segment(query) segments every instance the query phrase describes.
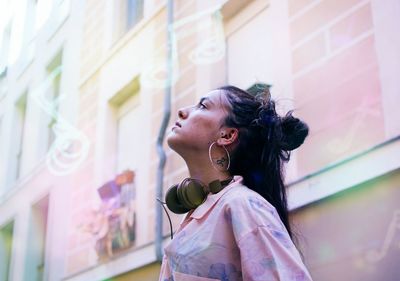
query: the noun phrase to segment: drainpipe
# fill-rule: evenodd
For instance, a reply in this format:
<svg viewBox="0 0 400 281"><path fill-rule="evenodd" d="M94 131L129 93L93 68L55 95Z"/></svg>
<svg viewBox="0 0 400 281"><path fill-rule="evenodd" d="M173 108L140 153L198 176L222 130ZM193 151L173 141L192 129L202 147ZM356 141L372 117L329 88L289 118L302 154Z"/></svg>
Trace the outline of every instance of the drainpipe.
<svg viewBox="0 0 400 281"><path fill-rule="evenodd" d="M164 106L164 113L156 144L157 150L159 157L159 163L157 171L157 176L156 197L162 199L163 199L163 180L164 176L163 173L166 161L166 155L163 146L163 142L167 125L168 125L171 113L171 91L173 70L172 63L172 40L173 6L173 0L168 0L167 3L167 63L167 76ZM163 255L162 248L162 242L163 238L162 232L163 228L162 215L162 205L157 203L156 206L156 239L155 243L156 257L156 261L162 262Z"/></svg>

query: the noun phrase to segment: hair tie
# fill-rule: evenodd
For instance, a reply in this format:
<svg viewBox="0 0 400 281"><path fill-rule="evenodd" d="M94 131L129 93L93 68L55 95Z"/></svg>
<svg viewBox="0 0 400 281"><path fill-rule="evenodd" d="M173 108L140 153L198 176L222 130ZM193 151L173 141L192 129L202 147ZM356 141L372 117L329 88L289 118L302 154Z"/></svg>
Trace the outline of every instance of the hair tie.
<svg viewBox="0 0 400 281"><path fill-rule="evenodd" d="M275 125L279 118L272 108L268 108L266 109L264 108L260 110L258 118L253 121L256 125L260 126L266 130L267 140L270 141L273 129Z"/></svg>

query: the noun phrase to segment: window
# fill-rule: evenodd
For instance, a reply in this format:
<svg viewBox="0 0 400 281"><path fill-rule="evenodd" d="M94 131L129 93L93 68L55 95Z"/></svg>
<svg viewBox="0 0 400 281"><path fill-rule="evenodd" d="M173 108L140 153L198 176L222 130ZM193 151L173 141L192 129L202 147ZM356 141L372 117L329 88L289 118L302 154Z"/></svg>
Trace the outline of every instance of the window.
<svg viewBox="0 0 400 281"><path fill-rule="evenodd" d="M58 14L59 16L57 20L58 24L61 24L66 18L69 15L71 6L71 0L59 0L58 7ZM60 25L54 25L58 27Z"/></svg>
<svg viewBox="0 0 400 281"><path fill-rule="evenodd" d="M27 7L25 23L24 40L23 46L24 50L22 53L23 58L25 63L27 64L33 59L35 48L35 34L36 30L35 29L37 18L37 9L38 7L37 0L29 0L27 4Z"/></svg>
<svg viewBox="0 0 400 281"><path fill-rule="evenodd" d="M113 177L100 187L98 191L101 201L100 211L95 215L101 219L101 224L108 225L119 225L118 229L112 230L107 228L107 234L105 239L99 240L98 231L90 226L87 228L93 235L94 240L99 242L98 247L95 248L99 260L108 259L138 245L136 231L137 210L136 191L137 180L141 181L143 172L144 146L143 118L141 115L141 108L139 105L139 93L140 89L139 80L139 76L132 80L112 97L109 102L114 113L113 128L107 132L107 137L113 145L110 148L113 158L116 153L116 165Z"/></svg>
<svg viewBox="0 0 400 281"><path fill-rule="evenodd" d="M10 265L12 254L13 234L14 226L14 222L11 222L6 225L5 226L0 228L0 280L11 280L10 275L9 277L10 271Z"/></svg>
<svg viewBox="0 0 400 281"><path fill-rule="evenodd" d="M2 149L3 145L3 118L5 117L1 116L0 117L0 159L3 159ZM2 171L1 166L0 167L0 176ZM0 164L2 163L0 160ZM1 185L1 181L0 183Z"/></svg>
<svg viewBox="0 0 400 281"><path fill-rule="evenodd" d="M29 241L33 241L35 243L28 243L25 265L25 280L47 280L44 278L46 243L46 236L48 220L49 196L46 196L33 206L31 216L29 230Z"/></svg>
<svg viewBox="0 0 400 281"><path fill-rule="evenodd" d="M144 1L142 0L115 0L114 23L114 28L113 41L115 41L122 37L122 36L140 21L143 17L143 13Z"/></svg>
<svg viewBox="0 0 400 281"><path fill-rule="evenodd" d="M145 176L145 168L146 149L144 145L146 142L146 133L143 115L143 104L141 106L139 77L136 77L114 96L110 101L115 110L115 126L116 146L114 151L116 151L116 177L115 182L121 187L118 196L119 207L122 215L120 218L123 225L121 231L122 243L116 246L115 251L132 247L136 247L143 242L137 234L136 221L140 221L141 211L138 211L140 203L137 199L136 192L138 186L141 186Z"/></svg>
<svg viewBox="0 0 400 281"><path fill-rule="evenodd" d="M3 122L4 116L0 116L0 193L1 195L4 189L5 181L4 183L5 178L6 170L5 172L6 164L8 162L4 161L4 154L5 156L4 149L4 141L3 126Z"/></svg>
<svg viewBox="0 0 400 281"><path fill-rule="evenodd" d="M0 42L0 76L5 72L8 64L10 42L11 36L11 21L5 28Z"/></svg>
<svg viewBox="0 0 400 281"><path fill-rule="evenodd" d="M51 76L51 82L47 90L46 95L46 100L49 106L49 110L46 112L52 112L52 114L48 114L47 122L48 138L47 142L48 144L48 149L50 148L56 138L55 129L56 128L59 111L59 101L61 81L62 74L61 70L62 62L62 51L60 51L53 60L47 67L47 73L50 78Z"/></svg>
<svg viewBox="0 0 400 281"><path fill-rule="evenodd" d="M48 20L51 14L53 4L53 0L33 0L33 4L34 4L36 8L35 23L35 31L39 31L44 25Z"/></svg>
<svg viewBox="0 0 400 281"><path fill-rule="evenodd" d="M0 100L6 95L7 89L7 83L6 79L7 73L7 68L2 68L4 69L0 69Z"/></svg>
<svg viewBox="0 0 400 281"><path fill-rule="evenodd" d="M20 177L22 168L22 164L24 137L25 125L26 119L27 97L27 93L24 93L18 100L15 105L16 109L15 124L15 133L16 131L15 138L15 149L16 147L14 159L15 162L13 174L13 181L18 179Z"/></svg>
<svg viewBox="0 0 400 281"><path fill-rule="evenodd" d="M142 139L141 132L143 132L142 127L143 122L139 104L139 97L138 93L139 89L139 84L138 79L134 79L133 81L115 96L112 101L117 107L117 173L123 172L127 169L136 170L140 165L140 156L143 144ZM119 97L119 102L116 101Z"/></svg>

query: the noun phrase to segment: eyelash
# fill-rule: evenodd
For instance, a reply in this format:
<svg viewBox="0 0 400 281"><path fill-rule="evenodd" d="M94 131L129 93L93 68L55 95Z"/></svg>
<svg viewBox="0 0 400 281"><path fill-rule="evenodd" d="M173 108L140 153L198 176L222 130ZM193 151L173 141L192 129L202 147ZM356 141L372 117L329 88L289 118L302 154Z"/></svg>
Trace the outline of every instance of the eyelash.
<svg viewBox="0 0 400 281"><path fill-rule="evenodd" d="M200 108L202 105L204 108L208 108L201 102L199 102L198 107Z"/></svg>

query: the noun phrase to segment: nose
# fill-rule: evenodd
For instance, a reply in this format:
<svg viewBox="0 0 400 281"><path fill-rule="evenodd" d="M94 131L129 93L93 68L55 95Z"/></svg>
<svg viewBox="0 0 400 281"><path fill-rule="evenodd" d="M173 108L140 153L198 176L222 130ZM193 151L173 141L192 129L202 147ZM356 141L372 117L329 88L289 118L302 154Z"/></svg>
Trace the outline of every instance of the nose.
<svg viewBox="0 0 400 281"><path fill-rule="evenodd" d="M182 108L178 110L178 114L179 118L184 119L188 118L187 117L187 112L186 108Z"/></svg>

